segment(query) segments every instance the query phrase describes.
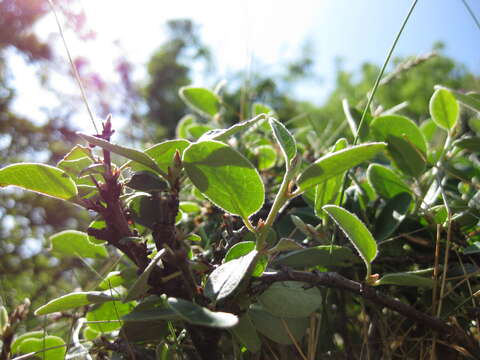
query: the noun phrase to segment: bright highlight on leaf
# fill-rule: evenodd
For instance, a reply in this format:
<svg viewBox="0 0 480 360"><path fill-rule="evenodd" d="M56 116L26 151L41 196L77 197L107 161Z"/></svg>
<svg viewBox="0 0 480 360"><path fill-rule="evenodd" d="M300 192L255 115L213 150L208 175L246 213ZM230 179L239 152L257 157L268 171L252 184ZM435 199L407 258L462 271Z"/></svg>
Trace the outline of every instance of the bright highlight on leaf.
<svg viewBox="0 0 480 360"><path fill-rule="evenodd" d="M218 302L232 295L242 282L250 273L253 263L257 256L258 252L254 250L245 255L223 264L214 270L210 275L205 286L204 294L213 301Z"/></svg>
<svg viewBox="0 0 480 360"><path fill-rule="evenodd" d="M0 187L15 186L31 191L59 199L66 200L73 199L77 194L77 188L74 181L62 170L52 166L34 163L20 163L7 166L0 170Z"/></svg>
<svg viewBox="0 0 480 360"><path fill-rule="evenodd" d="M357 216L338 206L334 205L327 205L322 207L344 232L355 247L364 261L367 268L367 280L370 276L371 272L371 264L377 255L377 243L370 232Z"/></svg>
<svg viewBox="0 0 480 360"><path fill-rule="evenodd" d="M456 100L454 95L449 91L445 89L437 89L432 96L430 100L429 107L430 113L434 122L440 127L447 130L450 130L455 127L457 121L459 116L459 106Z"/></svg>
<svg viewBox="0 0 480 360"><path fill-rule="evenodd" d="M427 144L422 132L419 128L412 120L402 116L392 115L378 117L372 122L370 126L376 140L385 141L388 145L387 150L395 165L405 173L417 177L423 174L426 165L427 149Z"/></svg>
<svg viewBox="0 0 480 360"><path fill-rule="evenodd" d="M238 323L238 318L233 314L222 312L215 312L183 299L177 298L168 298L168 304L174 312L186 321L192 324L196 325L220 328L230 328L234 326Z"/></svg>
<svg viewBox="0 0 480 360"><path fill-rule="evenodd" d="M265 195L264 186L261 177L251 163L239 152L221 142L213 141L203 141L189 146L185 151L183 157L183 162L187 175L200 192L219 207L232 214L247 218L259 210L263 204Z"/></svg>
<svg viewBox="0 0 480 360"><path fill-rule="evenodd" d="M115 298L96 291L92 291L90 292L74 292L52 300L46 304L42 306L35 311L35 315L39 316L62 311L69 310L83 306L93 304L98 304L106 302L115 300Z"/></svg>
<svg viewBox="0 0 480 360"><path fill-rule="evenodd" d="M290 163L297 153L297 147L296 142L294 138L285 126L277 120L273 118L269 118L269 124L272 129L274 136L280 147L285 158L285 162L288 170L290 167Z"/></svg>
<svg viewBox="0 0 480 360"><path fill-rule="evenodd" d="M209 90L204 88L188 87L182 87L179 91L180 96L185 102L189 106L194 110L201 114L205 116L213 116L219 112L220 108L220 99L216 94Z"/></svg>
<svg viewBox="0 0 480 360"><path fill-rule="evenodd" d="M326 155L307 167L299 177L297 181L298 186L302 192L335 176L341 174L345 171L365 161L370 159L386 148L386 143L366 143L356 146L355 146Z"/></svg>
<svg viewBox="0 0 480 360"><path fill-rule="evenodd" d="M89 241L88 234L79 231L71 230L68 230L52 235L49 239L51 243L52 251L56 254L62 256L74 256L90 258L105 258L109 256L105 246L93 243Z"/></svg>

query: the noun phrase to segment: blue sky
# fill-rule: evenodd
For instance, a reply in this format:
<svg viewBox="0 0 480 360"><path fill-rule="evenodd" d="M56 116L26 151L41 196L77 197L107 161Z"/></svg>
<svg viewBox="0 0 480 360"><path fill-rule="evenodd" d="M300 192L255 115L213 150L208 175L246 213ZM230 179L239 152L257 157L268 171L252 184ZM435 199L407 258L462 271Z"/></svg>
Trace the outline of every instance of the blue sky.
<svg viewBox="0 0 480 360"><path fill-rule="evenodd" d="M138 65L137 78L141 81L144 77L143 66L154 51L165 40L164 23L170 18L190 18L200 25L201 35L214 54L219 77L225 77L239 70L278 70L289 60L294 59L306 40L312 45L319 79L312 79L297 95L303 98L320 104L334 85L335 57L342 57L344 66L348 70L358 69L363 62L369 61L381 64L411 4L411 0L299 0L295 1L261 0L208 0L200 2L187 0L163 1L139 0L135 2L124 0L81 0L87 16L87 25L97 32L97 38L92 41L82 42L66 29L67 39L73 55L87 57L95 69L108 79L115 79L113 62L121 55L125 55ZM480 31L476 26L460 0L419 0L416 8L395 51L395 55L415 55L427 53L436 41L443 41L446 45L446 54L465 64L472 71L480 75ZM31 85L35 78L35 71L29 68L19 59L13 59L19 96L16 102L17 111L42 116L38 106L54 106L54 97L40 95L42 88ZM52 17L46 17L39 25L38 30L45 38L58 32ZM467 0L475 14L480 18L480 0ZM206 85L207 79L195 77L196 85ZM66 57L59 41L56 48L66 62ZM71 84L71 92L78 95L78 90Z"/></svg>

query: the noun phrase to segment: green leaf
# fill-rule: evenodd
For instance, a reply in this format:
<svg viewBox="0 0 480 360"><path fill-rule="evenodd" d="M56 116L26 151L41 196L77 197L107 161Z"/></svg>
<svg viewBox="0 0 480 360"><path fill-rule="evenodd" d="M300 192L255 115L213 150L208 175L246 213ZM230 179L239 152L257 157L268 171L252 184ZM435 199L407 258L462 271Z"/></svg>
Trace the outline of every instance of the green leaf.
<svg viewBox="0 0 480 360"><path fill-rule="evenodd" d="M240 153L223 143L215 141L206 141L190 145L185 151L183 157L184 167L189 178L202 194L219 207L230 213L247 218L262 207L265 195L264 185L260 176L251 163Z"/></svg>
<svg viewBox="0 0 480 360"><path fill-rule="evenodd" d="M186 213L195 214L197 214L201 212L201 207L198 203L190 201L181 201L179 204L179 209Z"/></svg>
<svg viewBox="0 0 480 360"><path fill-rule="evenodd" d="M364 261L367 268L367 279L371 273L371 263L377 255L377 243L370 232L357 216L338 206L334 205L325 205L323 208L342 230L347 236L355 247Z"/></svg>
<svg viewBox="0 0 480 360"><path fill-rule="evenodd" d="M281 149L284 156L287 169L291 168L290 167L290 163L297 154L297 147L295 139L284 125L274 118L270 117L269 120L270 127L271 127L275 138Z"/></svg>
<svg viewBox="0 0 480 360"><path fill-rule="evenodd" d="M322 210L323 205L332 204L339 205L340 199L341 189L345 175L345 172L341 173L341 174L331 178L317 185L315 189L314 208L316 216L317 216L323 219L326 215ZM346 140L342 138L338 140L333 148L333 152L339 151L345 149L348 144Z"/></svg>
<svg viewBox="0 0 480 360"><path fill-rule="evenodd" d="M207 116L214 116L219 112L220 108L220 99L216 94L209 90L204 88L190 87L182 87L179 91L180 96L184 102L194 110L202 115Z"/></svg>
<svg viewBox="0 0 480 360"><path fill-rule="evenodd" d="M253 324L249 314L247 312L240 317L237 325L230 330L234 335L250 352L255 353L261 350L261 341Z"/></svg>
<svg viewBox="0 0 480 360"><path fill-rule="evenodd" d="M447 130L450 130L455 127L456 124L459 117L459 106L453 94L449 91L445 89L437 89L432 96L429 103L429 109L433 120L438 126L443 128Z"/></svg>
<svg viewBox="0 0 480 360"><path fill-rule="evenodd" d="M254 250L239 258L232 260L221 265L212 272L208 278L205 286L204 295L216 302L220 301L232 295L242 282L250 274L253 265L257 258L258 251Z"/></svg>
<svg viewBox="0 0 480 360"><path fill-rule="evenodd" d="M194 139L196 140L200 139L203 135L208 133L209 132L214 130L215 129L211 126L204 124L199 124L195 123L189 126L188 125L187 131L190 136L189 137Z"/></svg>
<svg viewBox="0 0 480 360"><path fill-rule="evenodd" d="M130 160L137 162L158 173L162 173L162 171L151 157L144 153L138 150L122 146L117 144L113 144L97 137L82 133L76 133L81 137L86 140L90 144L98 146L104 149L124 157Z"/></svg>
<svg viewBox="0 0 480 360"><path fill-rule="evenodd" d="M463 253L466 255L468 255L480 253L480 241L475 241L473 244L465 248L464 249Z"/></svg>
<svg viewBox="0 0 480 360"><path fill-rule="evenodd" d="M334 177L341 174L345 171L365 161L370 159L386 148L386 143L366 143L359 145L350 147L324 156L306 168L297 180L298 187L303 191Z"/></svg>
<svg viewBox="0 0 480 360"><path fill-rule="evenodd" d="M395 165L403 171L412 176L420 176L425 171L425 163L427 156L427 144L422 132L413 121L405 117L394 115L377 117L371 124L371 128L375 136L376 140L387 142L388 146L387 149Z"/></svg>
<svg viewBox="0 0 480 360"><path fill-rule="evenodd" d="M466 150L476 153L480 153L480 137L462 137L454 142L453 145Z"/></svg>
<svg viewBox="0 0 480 360"><path fill-rule="evenodd" d="M170 307L162 306L144 310L134 310L121 318L125 322L149 322L165 320L180 320L183 318Z"/></svg>
<svg viewBox="0 0 480 360"><path fill-rule="evenodd" d="M375 229L374 233L377 240L380 241L384 240L394 233L394 232L402 222L407 214L411 204L412 198L410 194L404 192L398 194L390 199L388 201L376 219L374 227Z"/></svg>
<svg viewBox="0 0 480 360"><path fill-rule="evenodd" d="M265 310L278 317L291 318L298 318L307 317L321 306L322 302L322 296L319 289L308 284L296 281L287 281L283 282L276 282L272 285L258 297L258 300Z"/></svg>
<svg viewBox="0 0 480 360"><path fill-rule="evenodd" d="M238 317L232 314L223 312L213 312L205 308L186 300L170 297L167 302L174 312L175 312L186 321L195 325L219 328L230 328L234 326L238 323Z"/></svg>
<svg viewBox="0 0 480 360"><path fill-rule="evenodd" d="M252 115L255 116L262 114L264 114L276 117L276 113L275 112L272 108L267 105L260 103L257 102L252 105Z"/></svg>
<svg viewBox="0 0 480 360"><path fill-rule="evenodd" d="M417 275L413 273L405 272L401 273L396 273L384 274L380 280L376 281L374 285L392 285L405 286L422 287L431 288L434 286L434 282L432 278L429 278Z"/></svg>
<svg viewBox="0 0 480 360"><path fill-rule="evenodd" d="M31 338L37 339L41 339L46 335L44 331L42 330L38 330L40 331L35 331L27 332L15 338L11 345L11 354L15 354L19 352L18 349L20 344L25 340Z"/></svg>
<svg viewBox="0 0 480 360"><path fill-rule="evenodd" d="M104 220L94 220L89 224L89 228L95 229L99 230L106 229L106 224ZM93 236L89 235L88 234L88 239L91 243L96 244L105 244L106 242L105 240L99 239Z"/></svg>
<svg viewBox="0 0 480 360"><path fill-rule="evenodd" d="M467 93L467 94L457 91L448 88L443 86L438 85L434 87L436 88L434 89L444 89L448 91L452 94L453 94L456 99L464 105L471 110L476 112L480 112L480 99L478 98L478 94L474 93Z"/></svg>
<svg viewBox="0 0 480 360"><path fill-rule="evenodd" d="M62 338L55 336L48 335L41 338L33 338L31 337L24 340L19 344L17 348L17 352L22 354L26 354L34 352L37 353L36 357L47 360L64 360L66 353L66 345ZM50 349L45 351L44 349Z"/></svg>
<svg viewBox="0 0 480 360"><path fill-rule="evenodd" d="M281 238L277 244L272 248L269 251L270 254L273 254L281 252L288 251L303 249L303 246L302 246L295 241L295 240L287 238Z"/></svg>
<svg viewBox="0 0 480 360"><path fill-rule="evenodd" d="M76 308L87 305L94 304L98 304L115 300L116 299L103 293L95 291L91 291L89 292L74 292L49 301L48 303L38 308L35 312L36 316L44 315L56 312L59 312Z"/></svg>
<svg viewBox="0 0 480 360"><path fill-rule="evenodd" d="M179 139L175 140L168 140L152 146L143 152L150 157L155 161L157 165L162 171L167 172L168 168L172 166L175 153L176 153L177 149L182 156L183 152L190 144L189 140ZM132 164L132 168L136 170L140 169L137 164Z"/></svg>
<svg viewBox="0 0 480 360"><path fill-rule="evenodd" d="M7 166L0 169L0 187L15 186L31 191L59 199L66 200L71 200L78 194L77 189L74 181L62 170L48 165L33 163L21 163Z"/></svg>
<svg viewBox="0 0 480 360"><path fill-rule="evenodd" d="M368 167L367 174L367 178L370 184L378 195L388 199L392 198L399 194L404 192L411 193L409 186L403 182L401 178L392 170L382 165L376 164L372 164Z"/></svg>
<svg viewBox="0 0 480 360"><path fill-rule="evenodd" d="M123 336L130 342L144 343L157 343L163 340L170 334L170 330L167 321L152 321L150 322L125 322L122 327L121 331Z"/></svg>
<svg viewBox="0 0 480 360"><path fill-rule="evenodd" d="M253 151L257 158L258 168L261 171L267 170L272 168L275 165L277 154L273 147L269 145L261 145L253 149Z"/></svg>
<svg viewBox="0 0 480 360"><path fill-rule="evenodd" d="M120 319L131 311L134 306L134 302L124 303L117 301L110 301L99 305L97 305L87 313L86 318L89 323L88 326L94 330L103 333L107 333L121 328L123 322Z"/></svg>
<svg viewBox="0 0 480 360"><path fill-rule="evenodd" d="M99 283L97 287L102 290L107 290L112 289L121 285L125 282L125 280L120 271L112 271L103 278L103 280Z"/></svg>
<svg viewBox="0 0 480 360"><path fill-rule="evenodd" d="M309 318L284 318L276 317L271 314L262 307L258 305L252 305L249 310L248 313L256 329L266 337L280 344L289 345L293 343L292 339L289 334L289 332L298 343L305 334L310 322Z"/></svg>
<svg viewBox="0 0 480 360"><path fill-rule="evenodd" d="M233 125L226 129L215 129L205 132L199 139L199 141L215 140L220 141L226 141L231 136L239 132L247 129L257 124L259 121L264 119L264 115L260 115L248 120L243 121Z"/></svg>
<svg viewBox="0 0 480 360"><path fill-rule="evenodd" d="M224 261L226 263L233 260L237 259L249 253L255 249L256 243L252 241L244 241L236 244L230 248L225 256ZM252 276L258 277L262 275L265 270L267 266L268 258L265 256L261 256L258 260L252 273Z"/></svg>
<svg viewBox="0 0 480 360"><path fill-rule="evenodd" d="M158 263L166 250L163 249L157 253L145 269L136 280L129 290L123 302L128 302L136 299L144 295L149 288L148 281L150 274Z"/></svg>
<svg viewBox="0 0 480 360"><path fill-rule="evenodd" d="M158 192L167 190L169 186L167 182L161 178L156 174L149 171L138 171L132 175L132 176L125 185L135 190L146 192Z"/></svg>
<svg viewBox="0 0 480 360"><path fill-rule="evenodd" d="M350 267L356 262L356 258L349 248L336 245L328 246L330 245L321 245L318 246L291 252L276 259L275 264L287 266L301 269L319 266L324 267Z"/></svg>
<svg viewBox="0 0 480 360"><path fill-rule="evenodd" d="M176 132L176 138L183 139L189 138L188 137L188 132L187 130L189 126L195 123L196 119L192 114L187 114L181 118L177 124L175 134Z"/></svg>
<svg viewBox="0 0 480 360"><path fill-rule="evenodd" d="M134 222L143 226L153 229L155 225L158 221L161 210L161 205L158 196L154 194L136 193L126 201L131 213L131 217Z"/></svg>
<svg viewBox="0 0 480 360"><path fill-rule="evenodd" d="M49 239L51 243L51 248L53 253L60 256L76 256L86 258L108 258L108 253L105 246L90 242L88 234L73 230L68 230L52 235Z"/></svg>

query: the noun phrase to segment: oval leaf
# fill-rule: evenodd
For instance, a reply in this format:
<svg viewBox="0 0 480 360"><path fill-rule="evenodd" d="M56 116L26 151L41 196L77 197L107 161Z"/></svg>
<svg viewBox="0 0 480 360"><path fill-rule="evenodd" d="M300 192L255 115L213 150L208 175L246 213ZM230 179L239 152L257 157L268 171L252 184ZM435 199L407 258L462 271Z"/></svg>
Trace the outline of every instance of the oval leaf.
<svg viewBox="0 0 480 360"><path fill-rule="evenodd" d="M307 317L321 306L322 302L322 297L319 289L308 284L295 281L287 281L283 282L277 282L272 285L258 297L258 300L265 310L278 317L293 318L298 318Z"/></svg>
<svg viewBox="0 0 480 360"><path fill-rule="evenodd" d="M256 245L255 241L244 241L236 244L230 248L225 256L224 261L226 263L233 260L241 257L242 256L246 255L255 249ZM252 273L252 276L258 277L262 275L266 268L268 259L268 258L264 256L259 258Z"/></svg>
<svg viewBox="0 0 480 360"><path fill-rule="evenodd" d="M88 326L94 330L103 333L110 332L121 328L123 322L120 319L131 311L134 306L134 302L124 303L117 301L110 301L99 305L97 305L87 313L86 318L89 323Z"/></svg>
<svg viewBox="0 0 480 360"><path fill-rule="evenodd" d="M275 138L280 147L285 158L285 162L288 169L290 167L290 163L296 155L297 151L297 147L296 142L294 138L285 126L277 120L271 117L269 119L270 128L271 127Z"/></svg>
<svg viewBox="0 0 480 360"><path fill-rule="evenodd" d="M396 273L386 274L382 276L382 278L376 281L374 285L391 285L406 286L423 287L432 288L434 284L433 279L406 272L402 273Z"/></svg>
<svg viewBox="0 0 480 360"><path fill-rule="evenodd" d="M43 336L40 338L35 338L31 337L24 340L18 345L17 349L18 353L26 354L33 353L38 353L38 358L48 360L64 360L66 353L66 345L62 338L55 336L47 335L49 336Z"/></svg>
<svg viewBox="0 0 480 360"><path fill-rule="evenodd" d="M68 294L52 300L46 304L42 306L35 311L35 315L39 316L62 311L73 309L82 306L93 304L97 304L115 300L115 298L96 291L90 292L76 292Z"/></svg>
<svg viewBox="0 0 480 360"><path fill-rule="evenodd" d="M371 164L367 171L367 178L370 184L378 195L384 197L385 199L389 199L399 194L404 192L411 193L411 191L407 184L404 183L401 179L395 172L388 168L382 165L376 164Z"/></svg>
<svg viewBox="0 0 480 360"><path fill-rule="evenodd" d="M258 352L261 348L261 341L253 324L248 313L246 313L240 317L237 325L230 330L235 336L249 351L254 353Z"/></svg>
<svg viewBox="0 0 480 360"><path fill-rule="evenodd" d="M206 283L204 293L210 299L217 302L233 294L235 291L250 272L253 264L256 260L257 255L257 251L253 250L246 255L223 264L214 270L210 275Z"/></svg>
<svg viewBox="0 0 480 360"><path fill-rule="evenodd" d="M455 125L458 119L459 115L459 106L453 94L449 91L445 89L437 89L432 96L429 103L429 109L433 120L438 126L448 130L452 129Z"/></svg>
<svg viewBox="0 0 480 360"><path fill-rule="evenodd" d="M0 169L0 187L15 186L31 191L52 197L64 200L69 200L74 198L78 192L74 181L62 170L45 164L29 163L23 163L10 165Z"/></svg>
<svg viewBox="0 0 480 360"><path fill-rule="evenodd" d="M49 239L51 243L52 252L61 256L75 256L91 258L105 258L109 256L105 246L90 242L88 234L73 230L68 230L52 235Z"/></svg>
<svg viewBox="0 0 480 360"><path fill-rule="evenodd" d="M263 204L265 195L264 186L261 177L251 163L240 153L223 143L215 141L205 141L190 145L185 151L183 157L184 166L188 176L194 185L214 204L228 212L246 218L260 209Z"/></svg>
<svg viewBox="0 0 480 360"><path fill-rule="evenodd" d="M303 191L304 191L331 178L336 176L353 167L358 165L363 162L372 158L378 153L386 148L386 143L366 143L355 146L329 154L321 158L306 168L297 180L298 187Z"/></svg>
<svg viewBox="0 0 480 360"><path fill-rule="evenodd" d="M205 116L213 116L219 112L220 106L220 99L216 94L209 90L204 88L190 87L182 87L179 91L180 96L184 102L194 110Z"/></svg>
<svg viewBox="0 0 480 360"><path fill-rule="evenodd" d="M377 243L370 232L357 216L338 206L334 205L327 205L322 207L344 232L355 247L366 264L367 270L367 275L370 275L371 263L375 258L377 254Z"/></svg>
<svg viewBox="0 0 480 360"><path fill-rule="evenodd" d="M289 345L293 343L293 340L300 341L305 334L310 322L308 318L282 318L274 316L260 306L255 304L250 307L248 313L256 329L266 337L280 344Z"/></svg>
<svg viewBox="0 0 480 360"><path fill-rule="evenodd" d="M189 323L196 325L220 328L229 328L235 326L238 322L238 318L233 314L222 312L213 312L205 308L186 300L174 298L168 298L168 303L172 310Z"/></svg>
<svg viewBox="0 0 480 360"><path fill-rule="evenodd" d="M377 140L388 142L388 151L396 166L408 174L414 176L419 176L425 171L425 161L427 157L427 144L422 132L416 124L411 120L405 117L394 115L377 117L371 124L371 128Z"/></svg>

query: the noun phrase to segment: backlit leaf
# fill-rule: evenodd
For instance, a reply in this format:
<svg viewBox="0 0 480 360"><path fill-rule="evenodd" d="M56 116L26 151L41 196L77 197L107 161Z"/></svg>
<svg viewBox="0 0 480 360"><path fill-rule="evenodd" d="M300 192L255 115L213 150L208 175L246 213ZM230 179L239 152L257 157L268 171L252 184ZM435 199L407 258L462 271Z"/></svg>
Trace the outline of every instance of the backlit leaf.
<svg viewBox="0 0 480 360"><path fill-rule="evenodd" d="M93 291L88 292L74 292L60 297L52 300L46 304L40 307L35 311L35 316L44 315L56 312L59 312L76 308L87 305L94 304L98 304L115 300L116 299L105 294L101 292Z"/></svg>
<svg viewBox="0 0 480 360"><path fill-rule="evenodd" d="M51 247L54 254L61 256L74 256L90 258L105 258L109 256L105 246L90 242L88 234L79 231L71 230L66 230L59 233L52 235L49 239L51 243Z"/></svg>
<svg viewBox="0 0 480 360"><path fill-rule="evenodd" d="M202 194L219 207L230 213L246 218L260 209L263 204L265 193L262 179L251 163L241 154L232 148L220 142L214 141L205 141L190 145L185 151L183 157L184 166L188 176L194 185L199 189Z"/></svg>
<svg viewBox="0 0 480 360"><path fill-rule="evenodd" d="M25 354L35 352L39 353L35 356L41 359L50 360L62 360L65 358L66 350L66 345L63 339L57 336L46 335L48 336L42 336L42 338L33 338L31 337L24 340L18 345L17 349L18 353Z"/></svg>
<svg viewBox="0 0 480 360"><path fill-rule="evenodd" d="M77 189L74 181L62 170L48 165L33 163L21 163L7 166L0 169L0 187L15 186L31 191L52 197L64 200L69 200L73 198L77 195Z"/></svg>
<svg viewBox="0 0 480 360"><path fill-rule="evenodd" d="M433 121L439 126L447 130L454 128L457 121L459 117L459 106L453 94L449 91L445 89L437 89L432 96L429 103L429 108Z"/></svg>
<svg viewBox="0 0 480 360"><path fill-rule="evenodd" d="M376 164L371 164L368 168L367 173L367 177L370 184L378 195L383 197L387 199L391 198L403 192L410 193L411 191L407 184L405 184L401 178L392 170L382 165Z"/></svg>
<svg viewBox="0 0 480 360"><path fill-rule="evenodd" d="M180 96L184 102L194 110L205 116L213 116L219 112L220 108L220 100L218 96L213 92L209 90L204 88L192 87L182 87L179 91Z"/></svg>
<svg viewBox="0 0 480 360"><path fill-rule="evenodd" d="M338 206L334 205L325 205L323 208L344 232L355 247L364 261L367 268L367 275L370 275L371 263L377 255L377 244L371 233L363 223L357 216Z"/></svg>
<svg viewBox="0 0 480 360"><path fill-rule="evenodd" d="M298 187L303 191L334 177L353 167L358 165L363 162L370 159L386 148L386 143L366 143L359 145L350 147L324 156L306 168L297 180Z"/></svg>
<svg viewBox="0 0 480 360"><path fill-rule="evenodd" d="M277 120L271 117L269 119L269 123L274 135L275 139L279 145L285 158L285 162L288 170L290 167L290 163L297 153L297 147L296 142L294 138L285 126Z"/></svg>

